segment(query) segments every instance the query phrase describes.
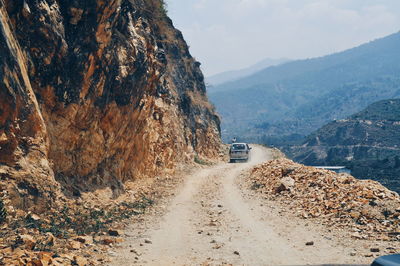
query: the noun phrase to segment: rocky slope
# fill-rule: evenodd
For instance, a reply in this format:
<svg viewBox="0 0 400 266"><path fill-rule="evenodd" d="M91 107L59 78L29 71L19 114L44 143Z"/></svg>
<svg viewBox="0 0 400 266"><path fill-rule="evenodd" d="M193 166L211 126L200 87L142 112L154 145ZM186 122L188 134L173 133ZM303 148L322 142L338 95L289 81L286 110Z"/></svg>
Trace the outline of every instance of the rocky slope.
<svg viewBox="0 0 400 266"><path fill-rule="evenodd" d="M79 196L81 192L107 187L111 188L115 197L122 192L125 181L154 176L164 171L173 171L177 162L192 161L195 155L202 157L212 157L217 156L219 141L219 120L207 99L203 76L198 63L191 56L181 33L173 27L172 23L165 13L163 2L158 0L70 1L59 0L25 1L0 0L0 183L2 191L7 191L7 198L14 207L26 209L31 207L38 212L44 211L54 204L56 197Z"/></svg>
<svg viewBox="0 0 400 266"><path fill-rule="evenodd" d="M390 189L400 192L400 178L399 174L400 166L400 139L398 133L400 129L400 100L398 99L380 101L372 104L362 111L346 119L332 122L328 124L309 136L301 146L294 146L287 149L286 152L297 161L309 165L344 165L351 169L353 175L359 178L370 178L379 181Z"/></svg>

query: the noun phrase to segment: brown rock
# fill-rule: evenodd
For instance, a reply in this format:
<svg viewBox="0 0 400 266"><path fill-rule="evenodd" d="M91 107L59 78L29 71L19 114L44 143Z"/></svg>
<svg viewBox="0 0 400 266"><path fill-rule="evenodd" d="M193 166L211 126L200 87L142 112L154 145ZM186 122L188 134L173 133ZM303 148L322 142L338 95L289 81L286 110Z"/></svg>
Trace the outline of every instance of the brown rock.
<svg viewBox="0 0 400 266"><path fill-rule="evenodd" d="M34 248L36 244L36 240L30 235L21 235L18 237L22 240L23 244L27 249L32 250Z"/></svg>
<svg viewBox="0 0 400 266"><path fill-rule="evenodd" d="M53 262L53 257L52 259L53 254L49 252L40 252L38 255L41 262L43 266L51 265Z"/></svg>
<svg viewBox="0 0 400 266"><path fill-rule="evenodd" d="M357 219L361 216L361 213L359 212L351 212L350 215L352 218Z"/></svg>
<svg viewBox="0 0 400 266"><path fill-rule="evenodd" d="M88 262L86 258L79 256L74 256L73 261L76 265L81 266L89 265L88 264Z"/></svg>
<svg viewBox="0 0 400 266"><path fill-rule="evenodd" d="M41 263L43 262L39 259L33 259L27 263L27 265L38 266L45 266Z"/></svg>
<svg viewBox="0 0 400 266"><path fill-rule="evenodd" d="M123 235L123 231L122 230L114 229L109 229L108 234L111 236L121 236Z"/></svg>
<svg viewBox="0 0 400 266"><path fill-rule="evenodd" d="M51 232L47 232L45 235L45 239L44 239L43 243L50 246L54 245L56 241L56 239L52 233Z"/></svg>
<svg viewBox="0 0 400 266"><path fill-rule="evenodd" d="M30 214L30 218L35 221L39 221L41 219L40 216L39 216L36 214Z"/></svg>
<svg viewBox="0 0 400 266"><path fill-rule="evenodd" d="M83 12L83 10L82 9L78 9L78 8L71 7L69 10L69 14L71 15L70 22L71 24L75 25L79 24L78 23L81 19Z"/></svg>
<svg viewBox="0 0 400 266"><path fill-rule="evenodd" d="M70 240L68 243L67 247L69 248L67 249L71 249L76 250L81 249L82 245L82 243L78 241L74 240Z"/></svg>
<svg viewBox="0 0 400 266"><path fill-rule="evenodd" d="M119 237L118 237L116 238L115 239L115 243L121 243L125 241L123 238Z"/></svg>
<svg viewBox="0 0 400 266"><path fill-rule="evenodd" d="M289 191L293 188L295 184L295 180L292 178L288 176L286 176L281 179L279 184L277 188L275 190L276 193L279 193L283 191Z"/></svg>
<svg viewBox="0 0 400 266"><path fill-rule="evenodd" d="M117 242L116 241L114 238L103 238L101 242L103 242L101 243L107 245L111 245Z"/></svg>
<svg viewBox="0 0 400 266"><path fill-rule="evenodd" d="M212 226L213 227L218 225L213 221L211 221L208 225L208 226Z"/></svg>
<svg viewBox="0 0 400 266"><path fill-rule="evenodd" d="M74 239L74 240L78 241L84 244L93 244L93 237L91 236L79 236Z"/></svg>

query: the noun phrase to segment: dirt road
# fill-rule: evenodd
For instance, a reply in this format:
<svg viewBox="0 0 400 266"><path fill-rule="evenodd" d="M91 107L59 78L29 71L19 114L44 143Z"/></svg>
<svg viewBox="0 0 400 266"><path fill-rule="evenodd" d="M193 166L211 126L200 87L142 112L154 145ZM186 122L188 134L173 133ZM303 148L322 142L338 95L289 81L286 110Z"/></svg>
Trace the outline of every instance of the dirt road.
<svg viewBox="0 0 400 266"><path fill-rule="evenodd" d="M127 239L123 246L113 253L113 265L221 265L225 264L242 265L296 265L334 263L355 263L358 258L349 256L350 250L336 245L334 241L321 235L306 224L300 224L296 221L277 215L277 211L273 205L263 202L255 197L246 196L237 184L241 172L272 158L269 150L259 146L254 146L251 159L248 163L238 163L234 164L224 163L201 170L188 177L183 185L176 194L165 206L165 210L162 215L150 215L140 223L132 224L127 231ZM305 246L306 241L314 241L317 245Z"/></svg>

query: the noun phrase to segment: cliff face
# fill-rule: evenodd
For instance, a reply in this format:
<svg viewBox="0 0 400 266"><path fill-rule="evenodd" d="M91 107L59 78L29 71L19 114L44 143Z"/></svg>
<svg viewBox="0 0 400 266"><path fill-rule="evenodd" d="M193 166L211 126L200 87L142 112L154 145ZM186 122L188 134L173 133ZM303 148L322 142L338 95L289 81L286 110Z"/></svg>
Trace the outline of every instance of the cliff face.
<svg viewBox="0 0 400 266"><path fill-rule="evenodd" d="M399 136L400 124L400 99L394 99L392 100L386 100L375 103L369 106L364 110L344 120L335 121L328 124L309 136L302 146L292 147L287 151L294 159L302 163L310 165L344 165L351 169L353 175L359 178L370 178L379 181L391 189L400 192L400 182L399 178L400 162L400 140Z"/></svg>
<svg viewBox="0 0 400 266"><path fill-rule="evenodd" d="M67 195L79 195L80 190L88 191L109 185L117 195L121 190L125 181L174 169L176 162L191 160L195 152L204 157L217 156L219 141L219 121L207 99L200 64L192 58L180 32L174 28L170 19L166 17L160 0L68 1L64 0L16 1L0 0L0 172L2 180L15 202L24 199L17 207L29 206L44 197L44 193L53 193L60 184Z"/></svg>

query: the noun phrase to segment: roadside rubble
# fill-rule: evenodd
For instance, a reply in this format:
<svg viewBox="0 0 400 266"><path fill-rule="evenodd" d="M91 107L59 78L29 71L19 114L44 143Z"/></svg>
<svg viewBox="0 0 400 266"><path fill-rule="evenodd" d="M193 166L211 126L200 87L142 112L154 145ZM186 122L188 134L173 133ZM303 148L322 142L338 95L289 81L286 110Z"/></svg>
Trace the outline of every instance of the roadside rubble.
<svg viewBox="0 0 400 266"><path fill-rule="evenodd" d="M262 164L252 169L247 176L247 180L251 185L251 189L261 192L267 199L281 202L289 210L304 219L318 219L324 225L331 228L339 228L350 232L351 238L365 240L400 241L400 198L398 194L389 190L377 182L369 180L359 180L348 174L338 174L334 172L305 166L286 159L277 159Z"/></svg>
<svg viewBox="0 0 400 266"><path fill-rule="evenodd" d="M125 236L124 229L134 220L141 221L142 214L154 211L154 205L157 200L170 196L186 174L203 166L193 162L193 164L182 164L176 171L174 175L165 175L153 178L141 179L125 183L125 192L117 198L112 198L112 191L108 188L94 192L82 193L81 198L63 198L57 203L59 207L40 214L13 208L7 197L7 191L0 192L0 265L107 265L112 259L112 249L122 244ZM226 155L223 148L219 159L209 163L215 163Z"/></svg>
<svg viewBox="0 0 400 266"><path fill-rule="evenodd" d="M123 234L124 220L133 216L144 213L145 209L152 204L151 200L143 198L133 202L124 202L107 206L78 205L73 201L68 202L63 209L49 212L41 216L21 211L9 211L9 220L0 227L0 265L92 265L105 263L109 259L105 252L108 248L123 242Z"/></svg>
<svg viewBox="0 0 400 266"><path fill-rule="evenodd" d="M179 182L179 178L167 176L158 178L141 180L125 184L126 192L117 199L111 199L105 194L113 194L107 190L84 194L79 198L74 199L64 198L62 202L58 202L59 208L49 210L45 213L38 214L13 208L7 199L7 194L3 191L0 195L6 206L6 219L0 225L0 265L103 265L111 261L110 249L123 243L125 235L123 229L129 224L132 219L140 219L141 215L150 210L154 203L153 199L161 198Z"/></svg>

